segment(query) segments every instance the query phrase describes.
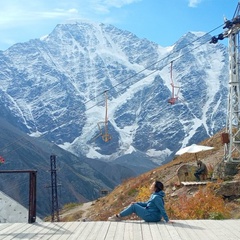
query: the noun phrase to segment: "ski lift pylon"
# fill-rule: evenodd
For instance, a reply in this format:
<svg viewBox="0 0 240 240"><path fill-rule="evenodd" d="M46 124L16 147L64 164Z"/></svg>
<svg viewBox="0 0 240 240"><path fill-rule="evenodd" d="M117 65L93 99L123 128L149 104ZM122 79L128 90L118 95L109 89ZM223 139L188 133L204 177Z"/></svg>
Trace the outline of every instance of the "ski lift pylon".
<svg viewBox="0 0 240 240"><path fill-rule="evenodd" d="M171 105L175 104L178 99L179 87L174 85L173 78L173 61L171 61L170 70L170 77L171 81L172 93L171 97L168 101L168 103L172 104ZM178 89L176 96L175 94L175 88Z"/></svg>
<svg viewBox="0 0 240 240"><path fill-rule="evenodd" d="M108 104L107 99L108 101L107 91L109 90L107 90L103 93L105 93L105 121L100 122L96 123L98 124L98 126L100 133L93 139L95 139L100 136L102 136L102 140L105 142L109 142L112 138L110 134L108 132L108 106L107 106ZM102 124L104 124L104 127L103 127L102 128ZM104 128L104 130L102 129Z"/></svg>
<svg viewBox="0 0 240 240"><path fill-rule="evenodd" d="M108 101L107 103L108 98L107 93L107 89L105 92L105 123L104 121L105 127L105 132L102 136L103 141L106 142L110 141L111 140L111 136L108 132Z"/></svg>

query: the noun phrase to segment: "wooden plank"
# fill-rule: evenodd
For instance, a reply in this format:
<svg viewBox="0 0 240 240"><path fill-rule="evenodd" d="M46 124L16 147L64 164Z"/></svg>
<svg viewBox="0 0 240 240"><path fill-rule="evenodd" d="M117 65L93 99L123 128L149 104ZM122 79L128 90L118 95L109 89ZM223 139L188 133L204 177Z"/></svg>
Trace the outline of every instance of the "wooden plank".
<svg viewBox="0 0 240 240"><path fill-rule="evenodd" d="M180 240L182 239L179 234L178 232L172 223L164 223L166 228L167 229L169 234L171 238L170 239L176 240Z"/></svg>
<svg viewBox="0 0 240 240"><path fill-rule="evenodd" d="M64 229L61 235L53 237L55 238L53 239L59 240L57 239L65 240L70 239L71 235L74 234L75 230L76 232L77 227L79 227L80 223L78 222L68 222L64 225Z"/></svg>
<svg viewBox="0 0 240 240"><path fill-rule="evenodd" d="M134 240L133 225L133 221L126 221L124 235L124 239L133 240Z"/></svg>
<svg viewBox="0 0 240 240"><path fill-rule="evenodd" d="M54 227L50 229L46 238L46 240L51 239L55 240L57 238L62 235L65 231L64 226L66 223L67 222L56 222L55 224L54 222Z"/></svg>
<svg viewBox="0 0 240 240"><path fill-rule="evenodd" d="M168 229L166 228L166 224L162 222L159 222L158 225L159 232L161 236L160 240L161 239L168 240L172 240L172 238L170 234L169 233Z"/></svg>
<svg viewBox="0 0 240 240"><path fill-rule="evenodd" d="M205 235L210 239L216 240L219 239L223 239L225 238L223 233L222 230L224 231L226 230L220 229L220 226L217 221L216 223L215 220L199 220L197 221L195 222L198 223L200 226L200 224L205 227L206 231L205 230Z"/></svg>
<svg viewBox="0 0 240 240"><path fill-rule="evenodd" d="M83 222L82 225L84 227L80 233L79 231L79 234L76 239L83 239L83 240L87 239L88 236L90 236L92 230L93 230L96 223L94 222ZM73 237L75 237L74 235Z"/></svg>
<svg viewBox="0 0 240 240"><path fill-rule="evenodd" d="M126 224L125 221L121 221L123 222L118 222L114 238L114 240L124 240L124 238L125 224Z"/></svg>
<svg viewBox="0 0 240 240"><path fill-rule="evenodd" d="M3 223L5 224L1 224L0 227L0 233L3 229L7 229L7 228L12 226L14 224L10 223Z"/></svg>
<svg viewBox="0 0 240 240"><path fill-rule="evenodd" d="M80 239L81 234L88 224L88 222L72 222L72 224L70 228L69 229L70 233L71 232L67 239L71 240L74 239Z"/></svg>
<svg viewBox="0 0 240 240"><path fill-rule="evenodd" d="M25 230L24 229L29 227L29 224L25 223L24 224L22 223L13 223L12 226L2 230L0 235L3 240L3 235L4 237L4 239L8 240L10 239L14 239L16 235L17 235L23 230L21 229Z"/></svg>
<svg viewBox="0 0 240 240"><path fill-rule="evenodd" d="M161 239L161 235L159 231L158 224L160 223L149 223L149 229L151 233L152 239L153 240L157 240Z"/></svg>
<svg viewBox="0 0 240 240"><path fill-rule="evenodd" d="M25 224L28 225L28 228L24 229L22 228L20 229L20 233L17 235L16 236L17 239L34 239L35 237L41 229L41 227L39 225L35 224Z"/></svg>
<svg viewBox="0 0 240 240"><path fill-rule="evenodd" d="M117 222L110 222L110 223L106 237L106 240L111 240L109 239L113 240L116 234L117 226L118 226Z"/></svg>
<svg viewBox="0 0 240 240"><path fill-rule="evenodd" d="M231 220L225 220L223 221L219 221L220 226L224 229L228 229L232 236L235 237L239 237L240 235L239 221Z"/></svg>
<svg viewBox="0 0 240 240"><path fill-rule="evenodd" d="M43 237L47 236L51 234L50 231L50 229L52 229L54 225L53 224L55 223L49 222L42 222L40 223L34 223L33 226L35 226L36 230L35 231L35 236L31 238L34 239L41 239Z"/></svg>
<svg viewBox="0 0 240 240"><path fill-rule="evenodd" d="M193 238L193 235L192 238L191 238L191 234L187 233L189 232L185 230L190 227L186 224L185 223L184 221L179 221L177 222L172 223L173 227L175 228L179 235L181 239L192 239L196 239L195 237Z"/></svg>
<svg viewBox="0 0 240 240"><path fill-rule="evenodd" d="M217 240L216 235L208 229L210 226L208 222L208 224L204 224L204 221L209 221L207 220L192 220L191 222L192 228L196 235L201 239L205 238L211 240Z"/></svg>
<svg viewBox="0 0 240 240"><path fill-rule="evenodd" d="M151 240L153 239L152 236L150 229L149 223L145 222L142 222L141 224L142 234L142 238L144 239Z"/></svg>
<svg viewBox="0 0 240 240"><path fill-rule="evenodd" d="M98 235L97 234L96 240L105 240L110 226L110 222L104 222L104 223L101 228Z"/></svg>
<svg viewBox="0 0 240 240"><path fill-rule="evenodd" d="M226 221L224 226L223 227L220 223L220 221L210 220L209 221L211 225L211 231L213 226L214 229L216 229L217 233L216 235L220 238L220 237L223 238L227 239L229 235L230 236L233 235L233 232L229 230L226 226Z"/></svg>
<svg viewBox="0 0 240 240"><path fill-rule="evenodd" d="M176 220L178 221L174 221L173 226L178 230L176 231L181 232L180 236L182 235L186 236L186 239L189 239L200 240L200 237L192 230L196 227L193 225L192 226L192 222L185 220L187 221L183 220Z"/></svg>
<svg viewBox="0 0 240 240"><path fill-rule="evenodd" d="M7 240L12 239L20 239L19 237L23 232L27 231L27 229L31 227L30 225L26 223L27 224L21 225L21 227L17 229L19 230L15 230L14 228L14 232L10 233L7 234L9 235L5 238L3 238ZM24 236L25 237L27 237L25 233Z"/></svg>
<svg viewBox="0 0 240 240"><path fill-rule="evenodd" d="M91 231L91 235L90 233L86 239L89 240L96 240L98 236L103 224L105 223L103 222L96 222L94 223L94 227Z"/></svg>
<svg viewBox="0 0 240 240"><path fill-rule="evenodd" d="M134 221L133 224L133 239L135 240L139 239L137 240L143 240L141 226L141 222L139 221Z"/></svg>
<svg viewBox="0 0 240 240"><path fill-rule="evenodd" d="M224 226L221 225L221 221L211 220L202 220L201 222L207 226L208 226L208 234L212 234L216 237L213 239L229 239L229 236L233 236L235 234L227 228L226 228L225 224ZM236 235L235 236L236 238Z"/></svg>
<svg viewBox="0 0 240 240"><path fill-rule="evenodd" d="M23 224L21 223L10 223L12 224L6 223L8 224L4 223L2 223L0 224L1 228L0 237L2 233L7 234L8 232L10 233L16 231L14 230L18 230L18 228L21 228Z"/></svg>
<svg viewBox="0 0 240 240"><path fill-rule="evenodd" d="M26 231L24 232L25 234L28 233L27 237L28 236L29 238L27 239L42 239L44 236L44 239L49 239L53 236L55 236L55 237L61 234L62 232L60 228L63 224L59 225L59 223L43 222L39 223L30 224L32 225L32 228L28 230L31 230L31 232ZM34 230L32 229L33 227L34 229ZM57 235L56 233L57 231Z"/></svg>
<svg viewBox="0 0 240 240"><path fill-rule="evenodd" d="M200 185L205 185L209 182L206 181L204 182L181 182L181 184L185 186L188 186L197 185L195 186Z"/></svg>

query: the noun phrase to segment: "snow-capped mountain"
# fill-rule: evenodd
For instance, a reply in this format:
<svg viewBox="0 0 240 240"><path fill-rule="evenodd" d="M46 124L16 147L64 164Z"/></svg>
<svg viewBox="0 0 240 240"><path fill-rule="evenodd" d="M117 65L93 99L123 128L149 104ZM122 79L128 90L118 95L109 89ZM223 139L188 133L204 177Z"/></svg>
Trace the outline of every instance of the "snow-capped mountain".
<svg viewBox="0 0 240 240"><path fill-rule="evenodd" d="M111 25L106 25L99 23L78 22L58 25L49 35L41 39L35 39L28 42L16 44L0 54L0 114L12 124L30 135L36 137L42 137L77 155L82 154L90 158L97 158L108 161L112 161L125 156L145 157L160 164L173 158L176 151L182 147L192 143L197 143L222 129L225 124L226 114L228 74L228 56L226 47L219 43L213 46L209 42L212 36L202 33L190 32L186 34L172 46L162 47L145 39L141 39L129 32L121 30ZM173 105L167 101L172 97L179 99ZM112 139L106 142L101 137L108 137L108 133ZM174 95L172 96L172 85L176 86Z"/></svg>

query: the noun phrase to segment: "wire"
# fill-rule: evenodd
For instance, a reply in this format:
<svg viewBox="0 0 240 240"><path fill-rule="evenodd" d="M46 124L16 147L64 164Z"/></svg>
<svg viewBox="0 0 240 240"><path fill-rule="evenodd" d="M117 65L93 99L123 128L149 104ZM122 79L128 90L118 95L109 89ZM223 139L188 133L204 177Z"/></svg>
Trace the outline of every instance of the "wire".
<svg viewBox="0 0 240 240"><path fill-rule="evenodd" d="M212 32L223 26L225 24L221 24L221 25L217 27L200 37L191 42L192 43L187 44L181 48L177 51L172 53L157 61L151 64L142 70L134 74L130 77L115 85L108 89L108 91L109 91L114 88L135 77L146 70L147 70L151 67L164 60L169 58L169 57L191 45L195 42L201 40L199 39L203 38ZM190 52L191 52L194 50L195 50L208 42L210 39L209 40L191 49L187 52L172 60L169 62L174 61L179 59ZM158 69L156 69L151 72L135 82L135 83L148 77L158 71L160 70ZM86 109L85 112L93 108L104 101L104 100L97 103L99 104L95 104L92 106ZM90 101L95 99L104 93L105 92L103 92L98 95L94 97L86 102L84 103L86 104ZM116 92L117 94L128 88L128 87L132 85L131 83L131 85L127 85L125 88L120 90L121 91ZM162 68L166 67L169 63L168 61L166 64L161 67Z"/></svg>
<svg viewBox="0 0 240 240"><path fill-rule="evenodd" d="M139 75L145 71L147 71L145 70L152 71L148 69L163 61L170 58L170 57L178 52L179 52L195 42L198 41L216 30L224 25L225 24L221 24L221 25L215 28L201 36L202 37L197 38L191 42L180 48L176 51L171 53L159 60L149 65L143 69L129 77L113 86L107 90L105 90L92 98L91 97L88 101L84 102L85 105L91 101L102 95L107 91L109 92L110 90L114 89L120 85L121 85L127 81ZM207 41L193 48L181 55L170 61L170 62L179 59L190 52L191 52L196 49L205 44L206 44ZM160 70L160 69L156 69L149 73L143 77L142 77L134 82L134 84L144 79L155 73ZM1 148L0 151L1 151L25 138L25 136L23 136L15 141L11 143L10 143L5 147ZM93 108L97 106L101 103L105 102L105 100L101 100L103 101L98 101L98 103L93 105L86 109L84 113L83 112L82 115L86 112ZM116 92L117 94L122 92L128 88L133 84L131 83L120 90ZM41 135L39 138L41 138L48 134L50 133L48 132L52 132L55 130L51 130ZM162 69L167 66L170 63L168 62L161 66L161 68ZM17 149L22 147L23 146L19 146L19 147L15 149L8 152L9 153L17 150ZM29 141L25 139L26 141L31 142ZM58 129L60 128L59 126Z"/></svg>

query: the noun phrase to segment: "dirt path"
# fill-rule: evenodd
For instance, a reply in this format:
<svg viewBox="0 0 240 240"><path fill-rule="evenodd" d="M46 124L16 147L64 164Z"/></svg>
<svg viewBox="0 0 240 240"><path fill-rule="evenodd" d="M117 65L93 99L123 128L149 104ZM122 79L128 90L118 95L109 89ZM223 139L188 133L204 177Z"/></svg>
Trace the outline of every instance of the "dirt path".
<svg viewBox="0 0 240 240"><path fill-rule="evenodd" d="M78 220L87 220L86 217L87 214L90 209L94 204L94 200L93 202L90 202L84 203L81 209L83 212L82 217Z"/></svg>
<svg viewBox="0 0 240 240"><path fill-rule="evenodd" d="M75 214L79 213L80 216L77 221L84 221L88 220L86 218L87 214L90 209L94 204L95 201L90 201L92 202L87 202L82 204L82 205L75 207L68 211L60 215L60 219L63 219L69 217L67 216L75 215Z"/></svg>

